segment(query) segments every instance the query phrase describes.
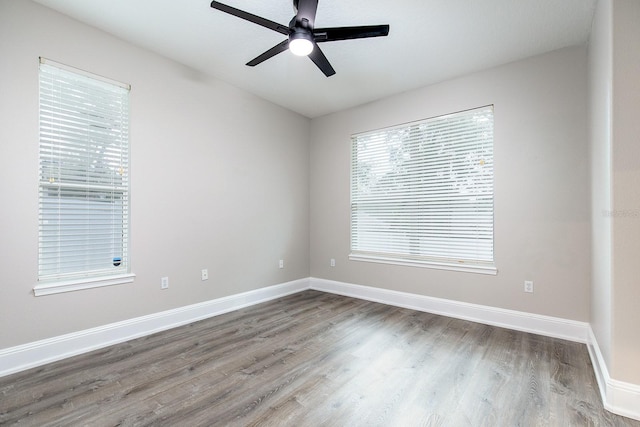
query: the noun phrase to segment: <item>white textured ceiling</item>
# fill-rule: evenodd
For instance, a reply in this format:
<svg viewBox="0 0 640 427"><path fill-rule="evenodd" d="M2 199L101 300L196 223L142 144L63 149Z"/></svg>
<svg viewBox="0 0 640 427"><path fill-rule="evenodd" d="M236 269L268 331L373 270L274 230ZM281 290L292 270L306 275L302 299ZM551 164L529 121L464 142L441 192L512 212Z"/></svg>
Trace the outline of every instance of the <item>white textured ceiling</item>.
<svg viewBox="0 0 640 427"><path fill-rule="evenodd" d="M316 117L461 75L553 50L587 42L596 0L319 0L315 27L390 24L389 37L321 43L321 48L338 74L327 79L308 58L300 58L284 52L253 68L243 64L285 39L280 34L211 8L209 0L34 0L37 2L138 45L180 62L199 71L213 76L308 117ZM221 0L226 4L286 25L294 14L291 0Z"/></svg>

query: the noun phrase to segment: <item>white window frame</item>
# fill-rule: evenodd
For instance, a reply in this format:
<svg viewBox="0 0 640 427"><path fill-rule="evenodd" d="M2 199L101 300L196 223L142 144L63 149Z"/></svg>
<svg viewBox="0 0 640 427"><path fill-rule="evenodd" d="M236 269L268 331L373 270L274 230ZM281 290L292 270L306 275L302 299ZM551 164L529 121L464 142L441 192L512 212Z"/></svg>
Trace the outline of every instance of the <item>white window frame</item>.
<svg viewBox="0 0 640 427"><path fill-rule="evenodd" d="M39 80L40 84L39 191L39 227L38 282L34 288L34 294L38 296L134 282L135 275L131 273L129 245L130 238L129 127L129 85L128 85L40 57Z"/></svg>
<svg viewBox="0 0 640 427"><path fill-rule="evenodd" d="M351 243L350 260L497 275L494 257L493 166L493 105L482 107L395 126L351 135Z"/></svg>

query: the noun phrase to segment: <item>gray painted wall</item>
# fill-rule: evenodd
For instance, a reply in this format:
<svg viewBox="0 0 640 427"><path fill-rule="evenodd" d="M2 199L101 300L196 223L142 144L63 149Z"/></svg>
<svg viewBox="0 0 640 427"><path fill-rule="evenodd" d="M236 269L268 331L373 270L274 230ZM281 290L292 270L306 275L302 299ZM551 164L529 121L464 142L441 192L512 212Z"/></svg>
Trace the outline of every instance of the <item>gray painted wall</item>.
<svg viewBox="0 0 640 427"><path fill-rule="evenodd" d="M611 367L611 232L611 221L607 213L612 211L611 178L611 98L612 66L611 47L612 39L611 0L599 0L595 13L589 45L590 145L591 171L591 226L592 243L591 247L592 261L591 312L591 326L606 364Z"/></svg>
<svg viewBox="0 0 640 427"><path fill-rule="evenodd" d="M0 200L4 200L0 213L0 349L301 278L309 276L308 119L257 98L220 81L211 80L187 68L129 44L28 1L0 0L0 160ZM38 57L41 56L131 84L131 246L133 271L137 276L134 283L36 298L31 291L37 280L38 226ZM159 289L162 275L170 278L169 290ZM209 281L200 281L200 269L209 269ZM278 269L278 259L285 259L285 269Z"/></svg>
<svg viewBox="0 0 640 427"><path fill-rule="evenodd" d="M640 131L638 116L640 106L640 0L614 0L613 5L613 69L612 114L612 179L613 213L610 217L612 224L612 305L611 309L612 329L612 357L610 371L612 378L640 385L640 308Z"/></svg>
<svg viewBox="0 0 640 427"><path fill-rule="evenodd" d="M640 106L640 87L637 82L640 68L640 3L635 0L600 0L595 14L589 49L589 67L592 212L592 256L591 325L612 379L640 385L640 370L637 365L640 358L640 311L637 306L640 299L640 264L637 259L640 252L640 123L637 117Z"/></svg>
<svg viewBox="0 0 640 427"><path fill-rule="evenodd" d="M313 120L311 134L311 276L413 293L582 321L589 320L590 253L587 112L587 58L585 46L565 49L463 77ZM495 256L498 274L493 276L349 261L350 195L350 134L463 110L494 103L495 209ZM523 280L534 280L534 294L523 293ZM336 267L330 267L330 258L336 258Z"/></svg>

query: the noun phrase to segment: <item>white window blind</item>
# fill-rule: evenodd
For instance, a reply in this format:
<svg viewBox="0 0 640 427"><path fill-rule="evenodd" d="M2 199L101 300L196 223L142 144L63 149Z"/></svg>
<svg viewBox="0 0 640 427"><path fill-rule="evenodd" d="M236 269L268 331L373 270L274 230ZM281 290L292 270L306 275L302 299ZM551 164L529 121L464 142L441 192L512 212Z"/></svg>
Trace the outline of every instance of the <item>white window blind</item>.
<svg viewBox="0 0 640 427"><path fill-rule="evenodd" d="M46 283L115 276L129 273L129 87L45 60L41 60L39 76L40 94L39 195L39 281Z"/></svg>
<svg viewBox="0 0 640 427"><path fill-rule="evenodd" d="M351 210L351 259L458 269L495 274L493 251L493 107L489 106L394 127L352 135Z"/></svg>

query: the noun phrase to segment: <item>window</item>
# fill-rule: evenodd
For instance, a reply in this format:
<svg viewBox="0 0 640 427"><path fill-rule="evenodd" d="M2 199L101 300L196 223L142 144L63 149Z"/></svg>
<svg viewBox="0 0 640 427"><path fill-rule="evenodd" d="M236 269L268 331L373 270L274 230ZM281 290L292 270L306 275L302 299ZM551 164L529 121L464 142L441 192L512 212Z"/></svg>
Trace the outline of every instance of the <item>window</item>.
<svg viewBox="0 0 640 427"><path fill-rule="evenodd" d="M46 60L41 59L39 76L40 94L39 189L39 282L34 289L35 295L42 295L133 281L129 266L129 86L115 82Z"/></svg>
<svg viewBox="0 0 640 427"><path fill-rule="evenodd" d="M351 207L351 260L368 261L496 274L493 256L493 106L488 106L352 136Z"/></svg>

